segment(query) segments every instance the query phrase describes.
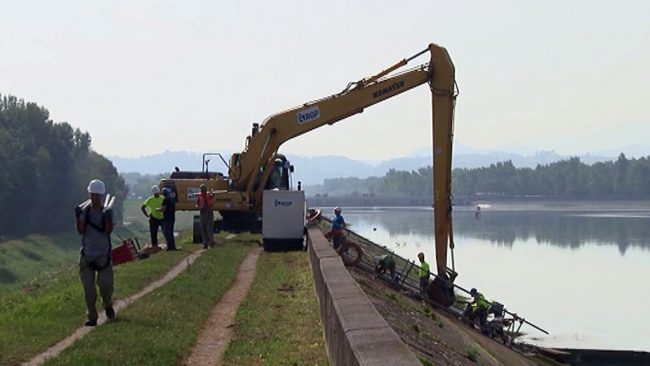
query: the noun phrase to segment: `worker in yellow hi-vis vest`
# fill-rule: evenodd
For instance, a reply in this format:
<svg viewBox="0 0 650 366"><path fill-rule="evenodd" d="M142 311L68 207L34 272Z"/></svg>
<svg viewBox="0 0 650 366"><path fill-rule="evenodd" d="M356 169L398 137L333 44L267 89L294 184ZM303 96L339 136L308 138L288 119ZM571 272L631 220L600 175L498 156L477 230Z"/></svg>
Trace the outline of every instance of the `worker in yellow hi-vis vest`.
<svg viewBox="0 0 650 366"><path fill-rule="evenodd" d="M464 315L467 318L472 322L478 319L480 326L481 330L484 331L487 324L488 309L490 308L491 303L487 301L483 294L479 292L475 287L470 290L470 294L473 298L473 302L469 303L465 310Z"/></svg>
<svg viewBox="0 0 650 366"><path fill-rule="evenodd" d="M426 297L427 289L429 284L430 272L430 266L425 260L425 256L423 252L418 253L418 258L420 262L419 277L420 290L420 294L424 300Z"/></svg>

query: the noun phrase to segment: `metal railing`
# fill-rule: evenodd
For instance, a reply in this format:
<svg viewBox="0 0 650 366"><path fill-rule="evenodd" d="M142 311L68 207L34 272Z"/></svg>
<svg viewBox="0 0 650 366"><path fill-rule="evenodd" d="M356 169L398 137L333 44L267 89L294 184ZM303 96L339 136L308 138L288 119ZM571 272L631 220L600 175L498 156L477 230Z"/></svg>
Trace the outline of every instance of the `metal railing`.
<svg viewBox="0 0 650 366"><path fill-rule="evenodd" d="M463 312L461 305L465 305L466 301L460 301L457 299L451 307L444 307L439 305L427 298L421 298L419 288L419 274L420 266L416 264L414 260L409 260L403 257L384 246L378 244L351 230L346 228L348 239L353 241L359 245L363 251L363 258L357 267L370 273L374 273L375 264L373 259L377 256L385 255L389 255L393 257L396 266L395 271L397 275L397 281L391 281L388 276L384 275L378 276L384 281L397 290L401 290L406 292L407 296L425 301L430 305L449 312L455 316L461 316ZM510 311L504 308L504 313L513 317L513 326L516 320L520 324L516 330L512 326L508 330L518 334L524 323L548 335L548 332L540 327L528 321L518 313ZM328 230L332 222L330 218L323 216L320 225L321 229ZM469 295L470 293L467 289L459 285L451 284L457 289ZM430 276L446 281L435 274L430 272Z"/></svg>

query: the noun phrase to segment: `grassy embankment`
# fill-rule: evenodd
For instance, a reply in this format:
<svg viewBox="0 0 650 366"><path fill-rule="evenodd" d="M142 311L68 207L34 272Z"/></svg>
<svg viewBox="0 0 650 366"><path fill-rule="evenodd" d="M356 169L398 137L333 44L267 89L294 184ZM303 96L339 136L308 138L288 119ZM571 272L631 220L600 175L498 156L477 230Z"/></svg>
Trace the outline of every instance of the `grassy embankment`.
<svg viewBox="0 0 650 366"><path fill-rule="evenodd" d="M236 275L236 270L246 253L256 245L258 236L240 235L232 243L204 254L189 271L120 312L116 321L95 329L49 364L175 364L188 354L200 328L212 307L230 286ZM287 357L298 362L308 360L315 365L327 363L318 316L318 309L311 279L311 274L306 252L263 254L258 265L260 269L253 288L239 313L237 323L237 336L233 344L234 351L228 351L229 360L266 359L265 363L286 363ZM0 297L0 364L12 364L29 359L70 334L83 322L85 311L75 265L48 276L32 287L9 290ZM184 250L172 253L161 253L143 261L134 262L116 267L116 299L125 298L137 292L149 283L157 279L191 252L200 247L189 244L190 237L186 234L179 241ZM135 215L130 227L141 227ZM273 341L267 343L264 334L274 334ZM139 209L139 202L132 202L131 207Z"/></svg>
<svg viewBox="0 0 650 366"><path fill-rule="evenodd" d="M7 291L22 288L28 289L40 287L59 272L64 271L77 263L79 256L80 238L74 228L73 218L71 217L70 230L64 233L49 235L29 235L23 238L0 240L0 296ZM124 218L125 224L116 225L112 240L114 245L121 243L121 238L137 238L142 246L150 242L149 238L147 218L140 211L141 201L130 200L125 202L124 209ZM179 231L191 228L192 222L192 213L178 212L176 228ZM162 240L161 232L158 237Z"/></svg>
<svg viewBox="0 0 650 366"><path fill-rule="evenodd" d="M26 360L56 343L70 334L84 322L85 306L76 266L70 266L56 273L36 287L20 290L12 290L5 293L0 299L0 340L0 364L8 364ZM148 284L157 279L178 263L191 251L198 249L198 246L185 245L183 251L155 255L146 260L129 263L115 267L115 299L125 298L138 292ZM190 237L185 237L182 242L187 242Z"/></svg>
<svg viewBox="0 0 650 366"><path fill-rule="evenodd" d="M224 359L226 365L297 365L301 364L318 365L328 364L317 301L307 252L288 252L286 253L263 253L257 265L257 274L250 292L238 311L236 318L235 336L226 353Z"/></svg>
<svg viewBox="0 0 650 366"><path fill-rule="evenodd" d="M68 365L73 364L96 365L110 364L121 365L167 365L178 364L190 351L201 327L215 304L230 287L236 276L238 267L247 253L258 244L251 238L244 238L236 242L228 242L222 247L205 252L188 270L160 288L134 303L118 314L115 321L97 328L75 343L58 357L45 364L52 365ZM169 253L164 253L153 257L162 257Z"/></svg>

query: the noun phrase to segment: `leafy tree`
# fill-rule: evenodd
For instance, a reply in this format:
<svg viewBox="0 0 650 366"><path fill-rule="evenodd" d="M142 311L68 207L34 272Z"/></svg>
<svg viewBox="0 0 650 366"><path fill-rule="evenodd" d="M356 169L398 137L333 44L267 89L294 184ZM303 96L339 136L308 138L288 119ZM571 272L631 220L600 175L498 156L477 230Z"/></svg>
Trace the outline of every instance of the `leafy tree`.
<svg viewBox="0 0 650 366"><path fill-rule="evenodd" d="M477 194L485 194L508 197L517 196L534 196L564 198L631 198L650 197L650 158L628 159L622 154L614 161L597 163L590 166L580 161L578 157L545 165L538 165L535 169L525 168L516 168L511 161L499 162L486 167L470 169L455 169L452 174L453 182L452 187L454 195L470 197ZM411 197L416 196L430 197L432 193L432 183L433 171L430 166L413 171L402 171L392 168L382 177L371 177L366 179L352 178L344 178L326 179L322 185L307 187L308 191L336 196L348 195L352 192L371 193L378 195Z"/></svg>
<svg viewBox="0 0 650 366"><path fill-rule="evenodd" d="M12 96L0 96L0 159L3 163L3 168L0 172L0 204L3 208L0 212L0 230L3 234L18 235L30 233L49 233L70 230L73 226L72 208L87 198L86 187L90 179L97 178L104 180L110 193L117 197L115 212L118 220L122 215L121 203L127 193L125 185L110 161L90 149L91 141L89 134L74 128L65 122L60 123L49 120L49 112L45 108Z"/></svg>

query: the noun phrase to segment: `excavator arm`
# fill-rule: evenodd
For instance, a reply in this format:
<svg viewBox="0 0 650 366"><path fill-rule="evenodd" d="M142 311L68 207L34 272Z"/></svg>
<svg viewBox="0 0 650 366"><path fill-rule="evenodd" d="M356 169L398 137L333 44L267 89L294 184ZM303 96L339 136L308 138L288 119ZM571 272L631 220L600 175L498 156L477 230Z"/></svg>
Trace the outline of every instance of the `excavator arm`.
<svg viewBox="0 0 650 366"><path fill-rule="evenodd" d="M278 148L288 140L325 125L330 125L361 112L368 107L405 92L420 85L427 83L432 93L433 154L434 178L434 218L437 270L439 275L444 274L446 269L448 240L451 234L451 164L453 129L453 114L456 95L454 66L446 50L438 45L430 44L428 48L408 59L404 59L378 74L350 84L341 92L326 98L309 102L302 105L268 117L249 137L247 147L236 159L232 159L229 174L237 191L246 193L254 210L260 208L264 188L269 178ZM393 73L413 59L427 52L431 55L428 63L400 73Z"/></svg>

